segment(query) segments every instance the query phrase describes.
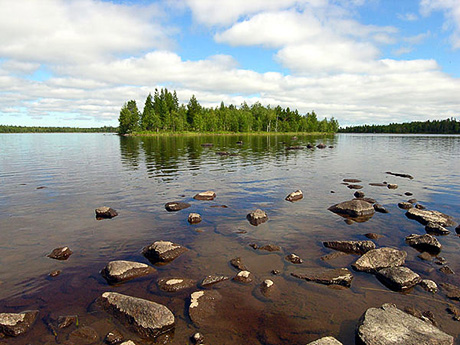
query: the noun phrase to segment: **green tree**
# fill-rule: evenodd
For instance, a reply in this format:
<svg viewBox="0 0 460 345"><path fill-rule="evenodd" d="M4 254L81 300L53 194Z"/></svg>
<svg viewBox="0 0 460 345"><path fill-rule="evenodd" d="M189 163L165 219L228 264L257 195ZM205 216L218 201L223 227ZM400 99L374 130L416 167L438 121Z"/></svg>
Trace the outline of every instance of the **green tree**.
<svg viewBox="0 0 460 345"><path fill-rule="evenodd" d="M119 134L126 134L131 133L139 128L140 115L138 110L137 105L135 100L131 100L123 106L120 112L119 119Z"/></svg>

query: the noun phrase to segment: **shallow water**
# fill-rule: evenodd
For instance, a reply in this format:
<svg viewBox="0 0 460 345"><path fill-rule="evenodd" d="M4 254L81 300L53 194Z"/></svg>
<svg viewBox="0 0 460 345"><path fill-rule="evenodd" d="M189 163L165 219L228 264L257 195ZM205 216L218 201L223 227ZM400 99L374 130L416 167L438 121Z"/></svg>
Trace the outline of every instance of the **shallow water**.
<svg viewBox="0 0 460 345"><path fill-rule="evenodd" d="M442 255L456 274L448 276L439 271L439 265L417 259L418 252L404 244L405 235L425 233L423 225L407 218L396 203L414 197L427 208L444 212L460 220L460 136L370 135L300 136L295 140L289 136L229 136L128 138L105 134L0 134L0 312L15 312L30 309L40 309L40 318L29 333L16 339L4 339L0 342L20 344L63 343L75 326L57 332L57 338L47 325L47 320L57 315L78 314L80 325L89 325L98 331L101 341L108 331L117 328L128 338L142 345L150 342L138 338L93 303L104 291L116 291L166 304L176 316L176 328L169 344L185 344L197 329L188 317L189 295L200 287L176 293L166 293L159 290L155 282L162 277L186 277L201 281L207 274L222 274L232 277L237 273L227 262L239 255L255 277L253 284L243 285L228 281L215 285L223 297L211 322L200 329L209 344L305 344L323 336L333 335L344 344L354 344L354 331L357 321L366 309L390 302L401 308L413 306L422 311L432 310L441 329L454 336L460 345L460 323L453 321L444 309L451 303L442 292L433 296L418 286L404 294L390 291L371 274L355 272L351 288L339 288L302 281L289 275L296 267L283 259L286 254L295 253L304 260L303 267L350 267L357 257L350 254L330 261L319 260L321 256L333 251L322 246L322 240L364 240L364 233L373 232L385 235L375 243L379 246L390 246L406 250L409 254L405 264L425 278L460 285L460 238L454 233L438 238L443 246ZM186 246L189 251L171 263L157 267L157 274L110 287L98 273L108 261L123 259L149 263L140 253L141 248L157 240L170 240ZM362 179L363 192L385 206L390 214L375 214L368 222L347 224L344 220L326 209L333 204L353 198L353 191L341 182L346 178ZM245 214L257 208L265 209L270 221L256 227L249 224ZM57 261L46 257L52 248L68 245L75 253L66 261ZM95 220L94 209L105 204L119 211L119 216L110 220ZM276 289L271 299L263 298L258 291L259 283L268 278L274 281ZM170 213L163 208L167 201L185 201L193 204L189 209ZM282 247L282 252L268 253L251 249L250 243L264 244L273 243ZM310 142L316 144L323 142L331 147L324 149L285 150L288 145L305 145ZM197 201L192 198L198 191L213 190L218 194L214 201ZM304 191L304 199L294 203L284 201L285 196L296 189ZM200 213L204 221L195 225L188 224L187 217L190 212ZM399 189L369 186L370 182L398 183ZM386 171L412 174L414 180L388 175ZM63 271L57 278L50 278L47 274L56 268ZM228 151L236 156L219 156L218 151ZM282 273L275 277L269 272L279 269ZM201 147L202 143L214 143L212 147ZM228 208L212 207L225 204ZM409 190L414 196L404 196Z"/></svg>

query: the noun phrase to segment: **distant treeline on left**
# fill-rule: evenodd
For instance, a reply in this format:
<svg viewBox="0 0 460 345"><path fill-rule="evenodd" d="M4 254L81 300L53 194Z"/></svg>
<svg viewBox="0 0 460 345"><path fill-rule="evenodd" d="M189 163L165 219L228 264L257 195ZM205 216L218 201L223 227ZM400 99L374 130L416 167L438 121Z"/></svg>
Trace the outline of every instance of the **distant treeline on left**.
<svg viewBox="0 0 460 345"><path fill-rule="evenodd" d="M117 127L107 126L95 128L88 128L66 127L46 127L24 126L20 126L0 125L0 133L116 133L119 129Z"/></svg>

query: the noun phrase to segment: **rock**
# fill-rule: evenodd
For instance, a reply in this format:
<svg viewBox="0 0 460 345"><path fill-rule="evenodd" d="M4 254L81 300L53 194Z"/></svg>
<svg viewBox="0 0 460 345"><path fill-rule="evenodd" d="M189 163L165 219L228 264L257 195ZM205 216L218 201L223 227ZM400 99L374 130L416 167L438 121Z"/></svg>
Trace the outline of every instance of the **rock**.
<svg viewBox="0 0 460 345"><path fill-rule="evenodd" d="M53 259L60 260L67 260L73 252L71 251L69 247L65 246L66 247L62 247L56 248L49 254L47 256Z"/></svg>
<svg viewBox="0 0 460 345"><path fill-rule="evenodd" d="M453 337L443 332L434 326L400 310L393 305L385 304L380 308L369 308L362 316L359 321L356 334L360 344L371 345L397 345L395 344L414 345L427 344L434 345L453 345L454 339Z"/></svg>
<svg viewBox="0 0 460 345"><path fill-rule="evenodd" d="M29 311L25 311L18 313L0 313L0 333L5 335L15 337L25 333L30 329L36 320L39 313L39 310L33 310Z"/></svg>
<svg viewBox="0 0 460 345"><path fill-rule="evenodd" d="M290 146L286 147L286 150L300 150L304 148L303 146Z"/></svg>
<svg viewBox="0 0 460 345"><path fill-rule="evenodd" d="M355 198L361 198L361 199L365 197L365 196L364 192L360 191L356 191L354 194Z"/></svg>
<svg viewBox="0 0 460 345"><path fill-rule="evenodd" d="M426 208L426 207L418 203L415 205L415 208L422 210L425 210Z"/></svg>
<svg viewBox="0 0 460 345"><path fill-rule="evenodd" d="M242 283L248 284L252 282L253 281L252 276L250 272L246 270L242 270L244 271L240 271L233 279L235 281Z"/></svg>
<svg viewBox="0 0 460 345"><path fill-rule="evenodd" d="M262 250L271 252L280 251L281 251L281 247L277 245L272 244L268 244L260 247L258 247L258 250Z"/></svg>
<svg viewBox="0 0 460 345"><path fill-rule="evenodd" d="M327 336L329 337L324 337L315 341L309 343L306 345L343 345L342 343L337 340L333 337Z"/></svg>
<svg viewBox="0 0 460 345"><path fill-rule="evenodd" d="M364 254L370 250L375 249L375 244L371 241L328 241L323 243L323 245L328 248L348 253L359 254Z"/></svg>
<svg viewBox="0 0 460 345"><path fill-rule="evenodd" d="M417 199L413 198L412 199L408 199L410 200L406 201L412 204L416 204L417 203Z"/></svg>
<svg viewBox="0 0 460 345"><path fill-rule="evenodd" d="M376 203L377 201L375 199L367 197L362 197L364 198L359 198L359 199L364 201L367 202L372 205Z"/></svg>
<svg viewBox="0 0 460 345"><path fill-rule="evenodd" d="M370 216L374 214L374 207L367 202L360 199L353 199L353 200L342 202L338 204L332 206L327 209L335 213L344 214L354 217L365 216Z"/></svg>
<svg viewBox="0 0 460 345"><path fill-rule="evenodd" d="M398 207L402 209L406 209L406 210L411 208L414 206L409 202L399 202L398 205Z"/></svg>
<svg viewBox="0 0 460 345"><path fill-rule="evenodd" d="M447 235L451 232L441 225L437 223L430 222L428 223L427 223L425 227L425 231L429 234L438 235Z"/></svg>
<svg viewBox="0 0 460 345"><path fill-rule="evenodd" d="M135 345L137 344L132 341L132 340L129 340L125 341L119 344L120 345Z"/></svg>
<svg viewBox="0 0 460 345"><path fill-rule="evenodd" d="M247 270L247 268L242 262L241 257L236 257L230 261L230 264L237 269L241 271Z"/></svg>
<svg viewBox="0 0 460 345"><path fill-rule="evenodd" d="M57 324L59 329L67 328L73 324L76 324L78 319L77 315L67 315L63 316L59 316L57 320Z"/></svg>
<svg viewBox="0 0 460 345"><path fill-rule="evenodd" d="M274 275L278 275L282 273L278 270L276 269L275 269L270 272Z"/></svg>
<svg viewBox="0 0 460 345"><path fill-rule="evenodd" d="M109 207L105 206L94 209L95 210L96 218L112 218L118 215L117 211Z"/></svg>
<svg viewBox="0 0 460 345"><path fill-rule="evenodd" d="M188 216L188 222L191 224L196 224L201 222L202 220L201 215L197 213L190 213Z"/></svg>
<svg viewBox="0 0 460 345"><path fill-rule="evenodd" d="M193 344L200 345L204 344L204 338L202 334L198 332L191 337L191 342L192 340Z"/></svg>
<svg viewBox="0 0 460 345"><path fill-rule="evenodd" d="M265 223L268 219L268 218L267 214L263 211L259 209L256 209L256 210L252 212L247 215L247 218L252 225L256 226L260 224Z"/></svg>
<svg viewBox="0 0 460 345"><path fill-rule="evenodd" d="M57 277L59 274L60 276L61 270L55 270L49 273L50 278L51 277Z"/></svg>
<svg viewBox="0 0 460 345"><path fill-rule="evenodd" d="M113 284L122 282L136 278L148 275L157 271L153 268L143 263L128 261L118 260L116 261L112 261L107 264L105 268L101 271L101 275L106 279L109 284Z"/></svg>
<svg viewBox="0 0 460 345"><path fill-rule="evenodd" d="M370 186L385 187L387 186L387 183L369 183Z"/></svg>
<svg viewBox="0 0 460 345"><path fill-rule="evenodd" d="M327 261L335 259L339 257L347 255L347 253L339 251L340 252L333 252L326 255L320 257L321 260L323 261Z"/></svg>
<svg viewBox="0 0 460 345"><path fill-rule="evenodd" d="M447 283L441 283L440 286L441 286L443 291L449 299L460 301L460 287Z"/></svg>
<svg viewBox="0 0 460 345"><path fill-rule="evenodd" d="M352 189L362 189L363 187L362 185L352 184L351 184L347 186L347 188Z"/></svg>
<svg viewBox="0 0 460 345"><path fill-rule="evenodd" d="M376 212L383 213L389 213L389 212L383 205L376 203L378 204L374 204L373 207Z"/></svg>
<svg viewBox="0 0 460 345"><path fill-rule="evenodd" d="M216 198L216 193L213 191L204 191L206 192L201 192L195 195L193 198L197 200L214 200L215 196Z"/></svg>
<svg viewBox="0 0 460 345"><path fill-rule="evenodd" d="M395 173L387 171L386 174L387 174L400 177L406 178L413 179L413 177L411 175L403 173Z"/></svg>
<svg viewBox="0 0 460 345"><path fill-rule="evenodd" d="M397 189L398 187L398 185L396 184L389 184L391 183L387 184L387 188L390 189Z"/></svg>
<svg viewBox="0 0 460 345"><path fill-rule="evenodd" d="M284 258L288 261L289 261L294 264L301 264L303 261L300 257L293 253L288 255Z"/></svg>
<svg viewBox="0 0 460 345"><path fill-rule="evenodd" d="M342 182L351 183L358 183L363 182L359 179L347 178L342 180L344 181Z"/></svg>
<svg viewBox="0 0 460 345"><path fill-rule="evenodd" d="M443 265L447 263L447 261L444 257L438 256L436 256L436 259L435 263L439 265Z"/></svg>
<svg viewBox="0 0 460 345"><path fill-rule="evenodd" d="M316 146L316 147L320 149L325 149L327 146L323 143L321 143Z"/></svg>
<svg viewBox="0 0 460 345"><path fill-rule="evenodd" d="M422 320L426 321L430 321L433 325L437 327L438 325L435 319L433 312L429 311L425 311L423 312L422 313Z"/></svg>
<svg viewBox="0 0 460 345"><path fill-rule="evenodd" d="M191 294L191 300L189 308L189 314L190 318L195 325L199 327L204 326L208 321L212 323L212 316L215 314L216 302L223 298L217 290L206 290L204 291L196 291Z"/></svg>
<svg viewBox="0 0 460 345"><path fill-rule="evenodd" d="M385 236L382 236L384 235L373 233L366 233L365 236L370 239L377 240Z"/></svg>
<svg viewBox="0 0 460 345"><path fill-rule="evenodd" d="M191 206L189 203L181 202L169 202L165 204L165 209L170 212L177 211L184 209L185 209Z"/></svg>
<svg viewBox="0 0 460 345"><path fill-rule="evenodd" d="M93 328L86 326L82 326L71 332L69 336L69 340L74 342L78 344L90 344L94 343L99 340L99 338L98 334Z"/></svg>
<svg viewBox="0 0 460 345"><path fill-rule="evenodd" d="M349 287L353 278L352 273L346 268L327 269L321 268L306 268L301 270L291 273L292 276L309 281L311 281L322 284L329 285L333 284L345 286Z"/></svg>
<svg viewBox="0 0 460 345"><path fill-rule="evenodd" d="M300 200L303 198L303 194L301 190L296 190L288 195L285 199L286 200L292 202Z"/></svg>
<svg viewBox="0 0 460 345"><path fill-rule="evenodd" d="M154 302L113 292L105 292L100 299L100 303L103 308L114 316L128 327L139 334L143 337L155 337L171 330L174 328L175 321L173 313L165 306Z"/></svg>
<svg viewBox="0 0 460 345"><path fill-rule="evenodd" d="M313 144L309 143L308 143L306 147L309 149L313 149L315 146Z"/></svg>
<svg viewBox="0 0 460 345"><path fill-rule="evenodd" d="M175 243L168 241L156 241L150 245L143 248L142 254L152 262L169 262L175 259L188 250L187 248Z"/></svg>
<svg viewBox="0 0 460 345"><path fill-rule="evenodd" d="M410 192L408 192L403 193L407 196L411 196L414 194Z"/></svg>
<svg viewBox="0 0 460 345"><path fill-rule="evenodd" d="M420 283L420 286L425 290L432 293L436 293L438 292L438 288L436 283L432 280L427 279L423 279Z"/></svg>
<svg viewBox="0 0 460 345"><path fill-rule="evenodd" d="M460 321L460 310L456 307L452 305L446 308L446 309L448 313L453 315L453 319L457 321Z"/></svg>
<svg viewBox="0 0 460 345"><path fill-rule="evenodd" d="M421 251L425 251L431 253L439 253L442 247L438 240L434 236L427 234L421 235L411 234L405 238L405 242L409 245Z"/></svg>
<svg viewBox="0 0 460 345"><path fill-rule="evenodd" d="M352 266L357 271L375 272L380 269L388 267L395 267L403 265L407 256L406 252L387 247L375 249L369 251L361 256Z"/></svg>
<svg viewBox="0 0 460 345"><path fill-rule="evenodd" d="M194 280L185 278L163 278L158 281L158 286L161 290L169 292L174 292L196 286L196 282Z"/></svg>
<svg viewBox="0 0 460 345"><path fill-rule="evenodd" d="M267 279L263 281L260 286L260 290L263 296L264 295L266 298L270 293L270 292L274 285L274 283L272 280L268 279Z"/></svg>
<svg viewBox="0 0 460 345"><path fill-rule="evenodd" d="M439 224L446 227L456 225L452 217L437 211L425 210L421 210L417 208L412 208L405 213L408 218L414 219L421 223L421 224L426 225L431 222Z"/></svg>
<svg viewBox="0 0 460 345"><path fill-rule="evenodd" d="M424 252L420 254L416 257L418 257L423 260L428 261L432 261L432 257L433 258L431 254L427 252Z"/></svg>
<svg viewBox="0 0 460 345"><path fill-rule="evenodd" d="M401 267L389 267L381 269L377 271L377 277L387 286L392 290L401 291L411 288L417 284L421 282L420 276L408 268L400 266Z"/></svg>
<svg viewBox="0 0 460 345"><path fill-rule="evenodd" d="M207 275L209 276L205 277L201 283L202 288L203 287L207 287L220 282L225 281L229 279L229 277L221 275Z"/></svg>
<svg viewBox="0 0 460 345"><path fill-rule="evenodd" d="M447 265L442 267L438 270L441 272L447 275L451 275L456 273Z"/></svg>
<svg viewBox="0 0 460 345"><path fill-rule="evenodd" d="M455 229L456 233L459 234L460 234L460 225L458 225Z"/></svg>

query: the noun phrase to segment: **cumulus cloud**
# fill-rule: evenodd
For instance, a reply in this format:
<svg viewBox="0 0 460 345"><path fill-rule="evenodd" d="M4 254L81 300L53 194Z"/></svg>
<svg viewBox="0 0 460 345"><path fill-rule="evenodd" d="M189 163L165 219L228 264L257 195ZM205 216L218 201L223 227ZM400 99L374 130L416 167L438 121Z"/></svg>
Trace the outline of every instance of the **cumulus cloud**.
<svg viewBox="0 0 460 345"><path fill-rule="evenodd" d="M443 11L445 16L446 20L445 28L453 32L450 38L452 46L456 49L460 48L460 2L456 0L421 0L420 7L421 13L426 16L435 11Z"/></svg>

